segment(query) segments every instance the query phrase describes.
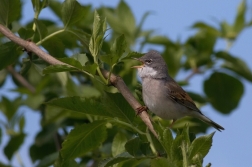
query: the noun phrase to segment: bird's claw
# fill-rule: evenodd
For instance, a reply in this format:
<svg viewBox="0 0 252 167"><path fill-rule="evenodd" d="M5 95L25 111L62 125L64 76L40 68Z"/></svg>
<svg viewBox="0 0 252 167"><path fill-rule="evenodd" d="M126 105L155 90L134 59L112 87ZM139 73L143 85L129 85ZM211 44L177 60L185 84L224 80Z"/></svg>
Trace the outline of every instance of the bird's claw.
<svg viewBox="0 0 252 167"><path fill-rule="evenodd" d="M141 107L136 108L137 114L136 113L137 116L143 112L143 111L147 111L148 109L149 108L145 106L141 106Z"/></svg>

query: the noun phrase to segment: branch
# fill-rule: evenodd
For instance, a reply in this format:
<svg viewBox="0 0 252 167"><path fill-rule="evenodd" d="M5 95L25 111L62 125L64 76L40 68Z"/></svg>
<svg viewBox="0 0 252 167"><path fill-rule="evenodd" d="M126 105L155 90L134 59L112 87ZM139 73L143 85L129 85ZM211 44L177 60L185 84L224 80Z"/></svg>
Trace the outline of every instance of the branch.
<svg viewBox="0 0 252 167"><path fill-rule="evenodd" d="M57 64L62 65L68 65L56 59L39 48L35 43L28 41L22 39L13 34L9 29L5 27L1 24L0 25L0 32L5 36L15 43L21 46L27 50L28 52L32 52L34 53L42 59L50 64L55 65Z"/></svg>
<svg viewBox="0 0 252 167"><path fill-rule="evenodd" d="M200 70L198 68L194 68L196 69L193 69L191 73L185 78L186 83L187 82L196 74L200 73Z"/></svg>
<svg viewBox="0 0 252 167"><path fill-rule="evenodd" d="M137 115L138 113L136 109L140 107L141 107L141 105L135 98L128 88L125 83L122 79L122 78L113 74L110 75L111 74L108 71L104 70L102 70L102 74L107 78L110 76L110 83L117 88L122 95L123 95L126 100L131 106L135 111ZM140 113L139 116L142 120L147 126L152 133L157 137L158 137L157 133L155 131L151 122L149 118L149 116L146 111Z"/></svg>
<svg viewBox="0 0 252 167"><path fill-rule="evenodd" d="M13 77L19 81L20 84L21 82L21 85L28 89L31 93L35 93L36 90L35 89L25 78L14 70L12 66L8 66L7 69L7 71L9 71Z"/></svg>
<svg viewBox="0 0 252 167"><path fill-rule="evenodd" d="M2 25L0 23L0 32L1 32L8 38L12 41L19 45L23 47L28 51L34 53L42 59L50 64L54 65L58 64L63 65L68 65L56 59L39 48L35 43L24 40L20 38L15 35L8 29ZM120 77L113 74L111 74L109 79L111 84L116 87L126 100L136 112L137 113L136 109L142 106L141 105L138 101L137 101L124 82ZM158 137L157 133L155 131L147 113L148 112L142 112L139 116L153 134L157 137ZM109 77L109 72L105 70L101 69L102 73L106 79Z"/></svg>

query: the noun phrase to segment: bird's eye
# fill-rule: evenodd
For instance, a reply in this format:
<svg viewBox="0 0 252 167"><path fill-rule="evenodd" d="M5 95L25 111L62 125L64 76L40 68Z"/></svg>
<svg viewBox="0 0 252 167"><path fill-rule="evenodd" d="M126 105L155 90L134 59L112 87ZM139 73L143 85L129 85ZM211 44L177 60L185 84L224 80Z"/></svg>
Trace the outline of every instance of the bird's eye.
<svg viewBox="0 0 252 167"><path fill-rule="evenodd" d="M146 60L145 61L146 64L151 64L152 63L152 59L148 59Z"/></svg>

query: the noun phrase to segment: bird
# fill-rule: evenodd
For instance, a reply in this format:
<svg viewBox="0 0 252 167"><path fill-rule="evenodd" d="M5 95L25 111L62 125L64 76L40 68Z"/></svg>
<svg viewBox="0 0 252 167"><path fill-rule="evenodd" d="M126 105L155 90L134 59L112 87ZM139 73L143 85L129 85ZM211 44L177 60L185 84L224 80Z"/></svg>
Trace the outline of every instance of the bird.
<svg viewBox="0 0 252 167"><path fill-rule="evenodd" d="M219 131L225 130L223 127L204 115L197 107L192 99L182 87L181 88L168 73L168 68L166 63L162 56L156 50L152 50L138 58L133 58L141 62L141 65L131 67L137 69L137 75L141 78L142 84L142 93L143 101L145 105L137 109L138 113L140 113L145 110L148 109L156 115L163 119L168 120L172 120L171 127L177 119L187 116L195 117L206 123L210 125Z"/></svg>

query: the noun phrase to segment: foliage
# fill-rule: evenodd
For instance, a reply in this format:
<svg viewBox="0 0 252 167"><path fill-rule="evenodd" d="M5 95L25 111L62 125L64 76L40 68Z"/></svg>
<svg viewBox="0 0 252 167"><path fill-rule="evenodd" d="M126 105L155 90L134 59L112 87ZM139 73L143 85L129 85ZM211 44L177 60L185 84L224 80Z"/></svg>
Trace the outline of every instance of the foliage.
<svg viewBox="0 0 252 167"><path fill-rule="evenodd" d="M120 1L116 8L101 7L94 10L88 5L83 5L75 0L66 0L62 3L57 1L39 0L31 0L34 10L34 19L25 25L19 23L21 17L22 5L21 0L0 0L0 23L8 27L22 38L31 40L41 47L54 57L69 65L50 65L31 53L27 52L22 53L22 48L10 41L6 42L5 37L0 34L0 86L3 86L7 76L12 75L12 80L16 87L13 91L19 93L18 98L1 97L0 111L5 118L1 121L0 140L5 132L10 138L8 142L4 147L4 153L10 162L25 140L24 125L28 121L19 110L21 106L26 106L37 112L41 112L41 128L30 148L30 157L39 167L52 165L59 166L85 166L89 164L96 166L153 166L202 166L203 159L210 150L214 133L196 138L195 134L206 131L207 125L189 118L183 119L173 126L178 129L176 133L167 128L167 121L154 122L155 129L160 137L156 139L146 128L145 124L135 115L134 111L126 101L101 73L102 68L121 76L132 92L137 88L134 94L141 96L135 71L129 68L136 62L129 58L141 56L143 47L147 45L158 46L163 46L164 50L161 53L169 66L169 71L172 76L176 76L179 71L190 71L203 77L208 72L212 73L204 82L204 94L190 93L193 99L200 105L212 105L218 113L229 114L238 106L244 90L244 80L252 82L252 73L244 61L225 50L215 51L214 47L218 39L225 39L230 47L235 40L243 30L252 24L245 22L246 4L243 0L238 9L234 24L229 24L224 21L219 23L221 27L217 28L202 22L195 23L191 27L197 30L196 34L190 37L184 42L171 41L167 36L154 35L152 30L142 30L143 23L149 13L146 13L138 25L130 8L124 1ZM62 23L62 27L50 19L40 19L39 14L45 8L50 8ZM32 86L25 85L13 75L10 69L18 70L23 78ZM136 52L132 51L132 47L141 39L140 49ZM188 79L180 83L189 84ZM186 121L191 123L185 126Z"/></svg>

